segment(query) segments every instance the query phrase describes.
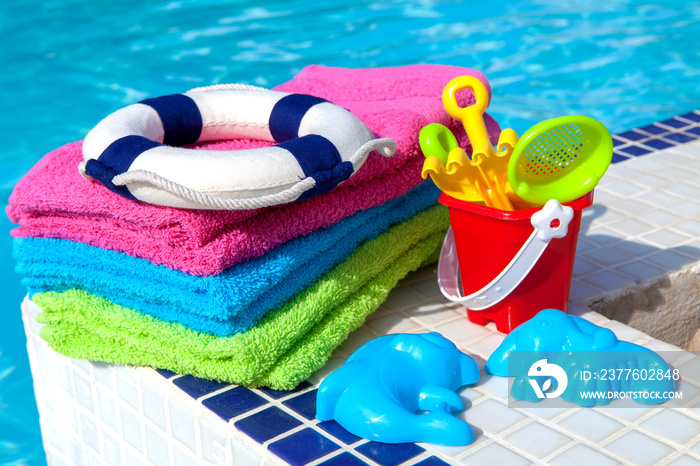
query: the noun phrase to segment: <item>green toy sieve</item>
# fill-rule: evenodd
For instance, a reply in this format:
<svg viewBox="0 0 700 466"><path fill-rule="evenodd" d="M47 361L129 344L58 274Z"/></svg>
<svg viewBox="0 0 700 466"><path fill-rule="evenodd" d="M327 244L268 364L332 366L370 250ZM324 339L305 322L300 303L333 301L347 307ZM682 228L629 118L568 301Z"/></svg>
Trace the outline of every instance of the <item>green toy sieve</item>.
<svg viewBox="0 0 700 466"><path fill-rule="evenodd" d="M586 194L595 187L611 163L613 150L612 138L606 127L593 118L582 116L566 116L543 121L530 128L519 140L514 150L508 165L508 179L516 194L524 200L537 205L544 205L549 199L555 199L561 203L570 202Z"/></svg>

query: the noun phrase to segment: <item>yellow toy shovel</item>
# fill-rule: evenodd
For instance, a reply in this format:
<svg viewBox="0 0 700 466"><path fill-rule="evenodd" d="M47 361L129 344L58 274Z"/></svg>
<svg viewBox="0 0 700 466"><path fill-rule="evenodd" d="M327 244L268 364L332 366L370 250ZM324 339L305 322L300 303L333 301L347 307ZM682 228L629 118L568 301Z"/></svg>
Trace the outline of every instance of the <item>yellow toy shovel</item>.
<svg viewBox="0 0 700 466"><path fill-rule="evenodd" d="M504 210L514 210L507 196L507 192L511 191L507 175L508 160L518 140L517 134L511 129L502 130L497 146L502 149L500 153L491 144L488 136L483 118L483 114L488 104L488 93L486 87L478 78L471 76L460 76L450 81L444 89L442 97L444 107L449 115L462 122L473 147L472 161L479 169L483 177L488 182L489 195L494 207ZM459 107L456 93L465 89L471 89L475 98L475 104L465 107Z"/></svg>
<svg viewBox="0 0 700 466"><path fill-rule="evenodd" d="M505 210L514 210L507 194L514 192L508 183L507 168L509 158L518 140L517 134L511 129L506 129L501 132L497 146L499 150L494 149L489 140L483 119L483 113L488 103L488 93L484 85L479 79L469 76L461 76L450 81L444 89L442 98L444 107L449 115L463 123L473 149L471 159L458 147L455 137L448 128L438 124L427 125L421 132L420 137L421 148L427 157L422 170L423 178L431 177L439 188L447 194L458 199L472 202L483 201L487 206ZM471 88L476 100L472 106L459 107L456 97L457 91Z"/></svg>

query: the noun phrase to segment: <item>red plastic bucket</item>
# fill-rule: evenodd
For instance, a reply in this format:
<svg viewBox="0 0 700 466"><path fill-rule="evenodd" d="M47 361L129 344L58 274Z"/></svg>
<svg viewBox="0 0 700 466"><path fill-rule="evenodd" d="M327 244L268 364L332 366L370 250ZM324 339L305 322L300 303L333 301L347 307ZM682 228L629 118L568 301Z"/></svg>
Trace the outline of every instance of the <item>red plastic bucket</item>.
<svg viewBox="0 0 700 466"><path fill-rule="evenodd" d="M533 232L531 218L540 208L505 211L470 202L461 201L442 193L440 202L449 207L451 225L453 230L463 292L466 296L483 288L504 270L523 246ZM593 191L585 196L564 205L573 208L574 214L565 237L552 239L530 272L509 295L489 308L477 311L467 309L468 320L481 325L493 321L500 332L508 333L522 323L530 319L543 309L552 308L566 311L569 294L577 241L581 223L582 210L592 205Z"/></svg>

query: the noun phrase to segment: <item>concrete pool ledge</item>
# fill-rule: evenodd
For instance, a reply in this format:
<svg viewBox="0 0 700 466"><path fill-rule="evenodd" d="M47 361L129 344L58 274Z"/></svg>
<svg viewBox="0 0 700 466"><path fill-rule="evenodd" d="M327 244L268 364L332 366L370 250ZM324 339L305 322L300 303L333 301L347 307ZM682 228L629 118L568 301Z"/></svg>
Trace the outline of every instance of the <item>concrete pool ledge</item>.
<svg viewBox="0 0 700 466"><path fill-rule="evenodd" d="M700 306L700 114L692 113L615 136L615 161L597 189L593 206L584 211L568 311L614 331L619 338L674 356L671 363L682 371L682 407L636 405L631 408L612 404L606 407L515 408L508 406L508 379L486 375L482 365L504 337L492 323L484 327L469 322L462 307L445 300L437 286L434 266L421 269L400 282L384 304L334 352L328 364L292 393L243 388L150 369L71 360L53 352L38 335L40 325L33 320L40 309L26 299L22 307L45 449L52 465L106 464L203 465L245 464L344 465L545 464L592 464L679 465L700 464L700 358L687 349L697 349ZM320 423L314 419L316 390L319 382L360 345L377 336L389 333L439 331L473 357L482 370L480 382L459 392L467 408L456 415L473 425L475 442L463 447L442 447L429 444L384 445L357 438L333 422Z"/></svg>

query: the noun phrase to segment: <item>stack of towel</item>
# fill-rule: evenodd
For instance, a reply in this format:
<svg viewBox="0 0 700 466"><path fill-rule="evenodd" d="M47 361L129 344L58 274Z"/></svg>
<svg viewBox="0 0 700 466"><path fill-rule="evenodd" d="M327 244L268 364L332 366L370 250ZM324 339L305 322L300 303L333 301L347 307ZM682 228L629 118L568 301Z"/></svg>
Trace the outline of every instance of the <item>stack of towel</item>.
<svg viewBox="0 0 700 466"><path fill-rule="evenodd" d="M358 172L346 182L327 193L299 202L253 211L195 211L147 205L119 197L98 184L85 181L75 168L82 159L81 143L68 144L46 155L16 186L6 213L19 227L14 230L17 267L34 300L41 309L42 335L56 351L71 357L162 368L195 376L247 385L291 389L323 365L333 350L377 308L405 274L435 260L449 222L447 211L436 205L440 190L420 177L423 158L418 145L418 133L425 124L439 122L455 130L457 125L442 109L441 96L443 85L456 76L470 74L486 82L481 74L464 68L429 64L395 68L356 70L311 66L277 90L317 95L350 110L378 136L396 139L398 152L388 159L373 153ZM202 148L227 150L264 145L258 141L235 140L204 144ZM486 115L490 136L498 137L499 126ZM472 96L463 96L465 106Z"/></svg>

